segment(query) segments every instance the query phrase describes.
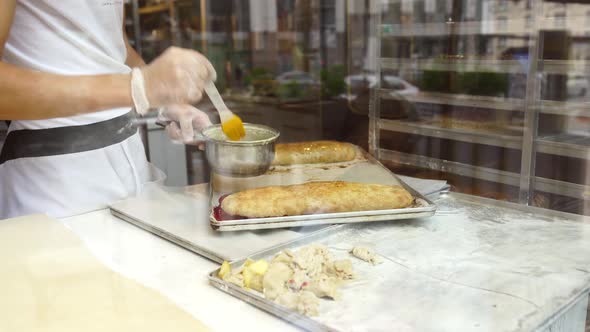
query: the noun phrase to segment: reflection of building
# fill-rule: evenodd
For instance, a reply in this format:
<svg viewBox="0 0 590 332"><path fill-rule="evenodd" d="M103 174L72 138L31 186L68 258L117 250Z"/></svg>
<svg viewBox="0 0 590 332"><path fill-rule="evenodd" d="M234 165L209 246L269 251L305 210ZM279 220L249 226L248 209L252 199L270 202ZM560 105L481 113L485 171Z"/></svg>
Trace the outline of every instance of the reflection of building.
<svg viewBox="0 0 590 332"><path fill-rule="evenodd" d="M506 49L512 47L526 47L526 43L518 40L517 36L524 40L535 31L539 30L548 31L561 31L568 40L570 54L570 58L580 60L590 56L590 48L588 48L590 39L590 5L572 3L546 2L512 1L508 0L494 1L488 1L484 7L483 18L490 21L482 23L488 27L483 31L488 34L497 34L498 36L494 43L487 46L493 49ZM534 9L533 6L540 6Z"/></svg>
<svg viewBox="0 0 590 332"><path fill-rule="evenodd" d="M500 37L492 44L488 45L489 49L501 54L507 48L527 47L526 38L536 35L536 31L560 31L567 40L562 40L561 45L569 45L569 58L580 60L590 56L590 40L588 32L590 32L590 5L573 3L547 2L536 2L500 0L502 1L488 1L488 5L483 7L483 19L489 19L490 23L482 22L490 28L483 30L489 34L496 34ZM534 6L540 6L540 8L531 8ZM538 17L535 12L539 13Z"/></svg>
<svg viewBox="0 0 590 332"><path fill-rule="evenodd" d="M383 22L395 29L401 30L399 41L388 50L393 57L410 58L429 58L435 56L443 56L491 59L500 59L508 52L518 49L528 49L530 38L535 36L536 31L563 31L571 43L571 56L576 59L584 59L590 56L588 45L590 34L590 6L584 4L515 0L466 0L461 2L446 0L428 0L422 1L401 0L388 3L384 9Z"/></svg>
<svg viewBox="0 0 590 332"><path fill-rule="evenodd" d="M347 41L346 28L346 6L345 1L339 0L325 0L320 2L320 15L322 35L320 37L320 46L322 49L323 61L327 64L333 65L338 64L344 64L345 58Z"/></svg>
<svg viewBox="0 0 590 332"><path fill-rule="evenodd" d="M347 18L347 27L349 35L348 48L348 54L351 72L370 71L375 70L377 57L374 53L376 38L374 30L375 20L380 13L379 2L375 0L347 0L347 6L346 10ZM388 13L384 11L384 22L388 22L387 17Z"/></svg>
<svg viewBox="0 0 590 332"><path fill-rule="evenodd" d="M590 4L581 4L571 3L567 4L561 3L543 3L543 14L541 28L547 30L560 30L567 31L570 41L570 51L569 58L576 60L590 60Z"/></svg>
<svg viewBox="0 0 590 332"><path fill-rule="evenodd" d="M317 72L321 66L320 51L325 50L326 64L343 64L345 60L346 30L345 1L339 0L216 0L206 1L207 53L218 66L228 62L235 66L252 69L261 67L274 74L296 69Z"/></svg>

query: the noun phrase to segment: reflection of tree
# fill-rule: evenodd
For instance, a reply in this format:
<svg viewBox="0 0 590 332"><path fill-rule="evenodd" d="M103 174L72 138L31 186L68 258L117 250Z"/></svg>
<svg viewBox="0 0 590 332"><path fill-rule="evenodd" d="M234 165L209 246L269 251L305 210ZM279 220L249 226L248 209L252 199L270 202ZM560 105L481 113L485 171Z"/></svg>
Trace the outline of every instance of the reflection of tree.
<svg viewBox="0 0 590 332"><path fill-rule="evenodd" d="M336 65L321 70L321 92L323 98L329 98L337 96L345 92L346 90L346 85L345 80L346 70L343 65Z"/></svg>
<svg viewBox="0 0 590 332"><path fill-rule="evenodd" d="M293 67L297 70L299 70L304 71L305 63L305 57L301 49L298 45L294 44L292 54L293 52Z"/></svg>

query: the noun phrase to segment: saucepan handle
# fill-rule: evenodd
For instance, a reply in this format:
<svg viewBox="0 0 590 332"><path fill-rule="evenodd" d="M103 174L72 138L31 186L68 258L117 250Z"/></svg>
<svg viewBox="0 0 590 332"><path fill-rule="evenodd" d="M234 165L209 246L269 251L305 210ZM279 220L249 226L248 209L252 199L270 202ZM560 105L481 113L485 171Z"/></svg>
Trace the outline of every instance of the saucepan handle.
<svg viewBox="0 0 590 332"><path fill-rule="evenodd" d="M202 133L202 132L198 130L194 130L194 135L193 137L195 141L204 141L207 139L206 138ZM159 120L156 120L156 125L157 125L164 128L168 126L168 125L173 121L157 119Z"/></svg>

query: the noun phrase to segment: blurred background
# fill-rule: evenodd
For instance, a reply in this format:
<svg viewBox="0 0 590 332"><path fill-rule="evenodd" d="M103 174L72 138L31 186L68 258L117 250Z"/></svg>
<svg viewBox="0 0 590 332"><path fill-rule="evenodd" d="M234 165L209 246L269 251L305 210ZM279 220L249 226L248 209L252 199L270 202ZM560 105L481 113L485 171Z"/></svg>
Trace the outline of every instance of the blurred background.
<svg viewBox="0 0 590 332"><path fill-rule="evenodd" d="M196 1L161 0L157 1L129 1L126 6L126 29L130 40L146 61L151 61L171 45L198 50L208 57L218 72L217 86L229 107L247 122L265 124L281 131L280 143L326 139L355 142L368 150L369 95L376 82L375 23L378 13L373 1L335 1L263 0L241 1L236 0ZM209 174L203 154L193 147L173 146L160 128L150 125L146 139L150 159L168 174L167 185L185 185L208 181ZM215 117L215 111L206 100L196 106ZM405 89L406 82L396 80L397 87Z"/></svg>
<svg viewBox="0 0 590 332"><path fill-rule="evenodd" d="M229 107L247 122L266 124L281 131L281 142L327 139L351 142L364 148L397 173L426 178L446 179L456 191L579 214L590 214L590 28L590 6L589 1L491 0L133 0L126 2L125 27L131 43L148 63L171 45L199 50L209 58L219 72L217 84ZM193 147L172 144L160 128L149 124L144 138L149 159L168 174L167 185L178 186L208 181L209 173L203 154ZM196 106L214 116L213 107L205 100Z"/></svg>

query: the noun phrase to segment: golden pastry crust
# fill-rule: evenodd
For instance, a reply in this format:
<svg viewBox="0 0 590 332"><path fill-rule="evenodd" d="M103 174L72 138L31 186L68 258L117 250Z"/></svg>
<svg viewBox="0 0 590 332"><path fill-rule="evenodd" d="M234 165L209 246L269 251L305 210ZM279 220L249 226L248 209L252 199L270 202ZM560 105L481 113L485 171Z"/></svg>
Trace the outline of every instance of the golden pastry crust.
<svg viewBox="0 0 590 332"><path fill-rule="evenodd" d="M303 215L326 213L347 212L392 209L408 207L414 202L411 194L400 186L395 186L335 181L327 182L312 182L298 185L284 186L271 186L247 190L232 194L224 199L221 206L226 213L251 218L256 218Z"/></svg>
<svg viewBox="0 0 590 332"><path fill-rule="evenodd" d="M305 142L281 144L277 144L275 148L275 157L272 164L278 166L301 164L330 163L350 161L356 158L357 154L357 148L353 145L349 143L345 143L334 141L313 141L309 142Z"/></svg>

